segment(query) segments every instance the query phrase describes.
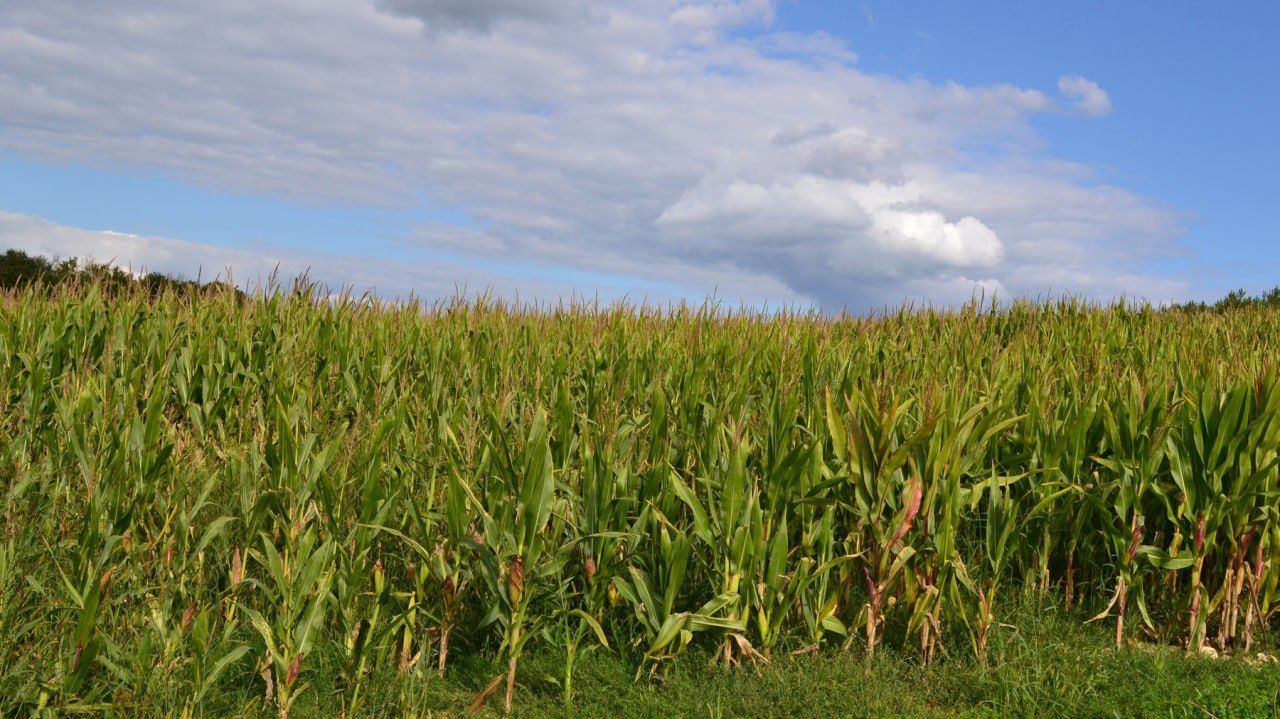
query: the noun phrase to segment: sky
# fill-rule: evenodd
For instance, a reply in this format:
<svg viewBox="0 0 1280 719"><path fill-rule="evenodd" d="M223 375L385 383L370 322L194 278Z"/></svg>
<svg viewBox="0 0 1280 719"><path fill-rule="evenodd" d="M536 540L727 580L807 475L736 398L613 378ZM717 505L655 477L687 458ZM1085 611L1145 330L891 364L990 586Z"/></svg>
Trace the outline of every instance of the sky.
<svg viewBox="0 0 1280 719"><path fill-rule="evenodd" d="M1280 25L1276 2L819 2L815 0L276 0L168 1L10 0L0 5L0 246L204 278L229 275L242 284L305 273L330 287L431 299L481 292L538 303L577 298L663 303L684 300L867 311L908 302L953 306L979 294L1008 298L1073 294L1105 302L1124 297L1163 301L1213 298L1239 286L1255 292L1280 284L1280 252L1272 213L1278 205L1280 58L1268 34Z"/></svg>

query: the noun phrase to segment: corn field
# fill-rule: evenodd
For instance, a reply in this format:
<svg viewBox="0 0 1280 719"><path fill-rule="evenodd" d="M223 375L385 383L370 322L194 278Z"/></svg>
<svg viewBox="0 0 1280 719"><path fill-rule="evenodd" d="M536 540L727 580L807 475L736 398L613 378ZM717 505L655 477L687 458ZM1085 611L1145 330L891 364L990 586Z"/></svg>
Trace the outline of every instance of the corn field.
<svg viewBox="0 0 1280 719"><path fill-rule="evenodd" d="M4 495L0 561L0 715L201 716L211 693L248 685L260 708L284 718L320 675L335 676L346 716L360 716L370 675L389 671L432 683L464 655L491 657L504 668L473 702L508 711L520 702L520 659L535 647L564 653L564 698L572 702L574 659L588 649L633 656L638 681L656 681L693 644L728 665L761 664L795 651L901 652L923 663L982 659L1012 597L1035 594L1114 634L1116 644L1157 643L1243 652L1264 637L1280 604L1280 383L1275 364L1280 313L1263 307L1215 313L1061 301L833 318L806 313L578 306L532 310L484 300L388 306L351 297L330 297L303 283L246 297L229 291L148 293L88 284L0 293L0 473Z"/></svg>

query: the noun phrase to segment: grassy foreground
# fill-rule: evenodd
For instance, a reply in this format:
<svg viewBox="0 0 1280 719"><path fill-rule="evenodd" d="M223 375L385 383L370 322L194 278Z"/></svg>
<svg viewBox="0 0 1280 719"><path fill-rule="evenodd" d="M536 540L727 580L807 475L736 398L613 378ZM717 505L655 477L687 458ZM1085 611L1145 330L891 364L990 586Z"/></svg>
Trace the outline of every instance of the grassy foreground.
<svg viewBox="0 0 1280 719"><path fill-rule="evenodd" d="M513 715L534 718L611 717L616 719L681 718L687 719L748 718L877 719L881 717L916 719L1021 717L1262 719L1280 717L1280 672L1274 664L1251 658L1190 658L1176 648L1137 644L1115 651L1106 632L1090 628L1051 609L1028 607L1010 610L1019 630L994 639L988 664L960 657L923 668L916 657L889 650L876 658L869 671L863 656L834 649L813 655L779 657L769 667L724 669L706 650L694 649L675 665L664 683L634 682L635 657L595 651L578 660L578 691L571 706L564 703L561 683L565 654L543 647L522 661L519 680L526 689ZM463 716L474 695L501 666L481 657L467 657L442 681L422 682L392 671L372 677L364 715L388 717ZM207 712L270 717L276 712L251 687L221 695ZM336 687L325 684L301 700L295 711L304 716L336 716L342 703ZM481 716L500 716L499 707L485 709Z"/></svg>
<svg viewBox="0 0 1280 719"><path fill-rule="evenodd" d="M259 295L88 282L0 292L0 461L4 521L0 547L0 716L391 716L510 711L523 715L708 716L806 715L1271 716L1277 669L1248 659L1270 648L1280 580L1280 311L1259 305L1210 312L1059 302L857 318L579 307L532 312L488 303L388 307L302 288Z"/></svg>

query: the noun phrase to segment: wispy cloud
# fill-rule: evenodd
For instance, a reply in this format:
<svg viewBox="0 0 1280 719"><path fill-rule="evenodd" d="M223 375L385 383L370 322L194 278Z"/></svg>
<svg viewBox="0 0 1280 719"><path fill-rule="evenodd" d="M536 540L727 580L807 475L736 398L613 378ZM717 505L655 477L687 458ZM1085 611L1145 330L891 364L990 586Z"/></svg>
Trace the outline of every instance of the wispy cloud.
<svg viewBox="0 0 1280 719"><path fill-rule="evenodd" d="M690 294L685 287L647 282L633 277L595 273L547 272L545 267L498 261L476 262L455 254L441 253L410 261L364 257L354 251L347 253L270 248L236 248L158 236L71 227L39 217L0 211L0 248L11 248L51 258L73 258L112 265L138 275L152 271L193 279L230 281L245 289L265 288L273 279L284 283L303 276L332 291L370 292L387 299L472 297L482 295L514 301L543 303L577 299L630 302L657 305L678 303ZM732 304L740 300L754 306L808 306L807 299L770 280L749 286L728 277L705 276L700 279L725 290L716 296Z"/></svg>
<svg viewBox="0 0 1280 719"><path fill-rule="evenodd" d="M1108 93L1096 83L1077 75L1061 77L1058 83L1059 90L1068 101L1072 108L1086 115L1095 117L1109 114L1112 110L1112 105Z"/></svg>

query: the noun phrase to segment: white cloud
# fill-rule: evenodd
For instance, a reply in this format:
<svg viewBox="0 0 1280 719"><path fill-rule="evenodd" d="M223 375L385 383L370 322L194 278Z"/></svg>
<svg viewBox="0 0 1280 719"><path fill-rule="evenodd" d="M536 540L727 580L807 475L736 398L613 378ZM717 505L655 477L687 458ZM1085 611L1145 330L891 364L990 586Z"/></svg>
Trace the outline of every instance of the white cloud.
<svg viewBox="0 0 1280 719"><path fill-rule="evenodd" d="M1060 78L1058 84L1059 91L1068 101L1075 110L1089 116L1101 116L1111 113L1112 106L1108 93L1096 83L1077 75L1071 75Z"/></svg>
<svg viewBox="0 0 1280 719"><path fill-rule="evenodd" d="M772 32L773 3L756 0L620 0L607 6L532 0L227 0L216 3L122 0L109 4L14 0L0 6L0 145L38 160L146 167L215 189L320 202L403 205L424 194L436 203L464 208L477 227L424 226L405 241L426 251L454 253L471 279L495 261L566 269L585 284L591 273L630 278L631 286L812 300L829 307L890 305L905 297L948 301L983 287L1021 294L1073 288L1099 295L1169 291L1171 283L1143 270L1149 258L1169 252L1182 220L1176 213L1122 188L1101 185L1086 169L1047 157L1027 118L1055 110L1055 102L1035 88L960 85L874 75L857 69L854 51L831 36ZM1107 96L1089 81L1065 78L1058 89L1084 114L1097 114Z"/></svg>
<svg viewBox="0 0 1280 719"><path fill-rule="evenodd" d="M886 244L913 250L947 265L959 268L994 266L1003 256L1003 245L992 230L974 217L966 216L949 223L941 213L934 211L914 211L878 210L873 217L873 224Z"/></svg>

